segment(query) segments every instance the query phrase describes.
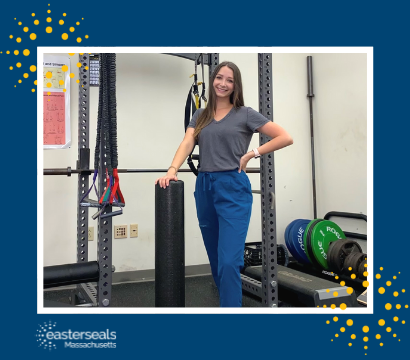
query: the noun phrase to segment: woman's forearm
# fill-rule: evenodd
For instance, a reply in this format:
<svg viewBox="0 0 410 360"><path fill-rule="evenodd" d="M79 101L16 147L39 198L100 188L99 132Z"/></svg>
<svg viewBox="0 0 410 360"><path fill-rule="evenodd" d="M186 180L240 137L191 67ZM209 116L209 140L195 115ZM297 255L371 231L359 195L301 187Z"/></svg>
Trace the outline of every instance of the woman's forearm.
<svg viewBox="0 0 410 360"><path fill-rule="evenodd" d="M173 175L175 175L185 160L191 153L193 149L194 145L195 144L185 140L181 142L181 143L177 150L172 162L168 171L168 174Z"/></svg>

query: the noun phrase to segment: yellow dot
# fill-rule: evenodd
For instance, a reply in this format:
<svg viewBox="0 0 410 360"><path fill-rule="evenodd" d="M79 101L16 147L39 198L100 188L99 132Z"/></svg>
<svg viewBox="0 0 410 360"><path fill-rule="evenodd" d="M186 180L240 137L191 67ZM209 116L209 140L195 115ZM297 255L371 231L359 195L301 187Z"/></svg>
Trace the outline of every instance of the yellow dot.
<svg viewBox="0 0 410 360"><path fill-rule="evenodd" d="M85 70L88 70L89 69L87 65L85 68Z"/></svg>
<svg viewBox="0 0 410 360"><path fill-rule="evenodd" d="M64 81L63 80L59 80L59 85L64 85Z"/></svg>
<svg viewBox="0 0 410 360"><path fill-rule="evenodd" d="M400 309L401 307L400 303L399 305L398 303L396 306L397 309ZM408 305L405 306L408 307Z"/></svg>
<svg viewBox="0 0 410 360"><path fill-rule="evenodd" d="M77 39L78 44L79 43L83 40L79 37Z"/></svg>
<svg viewBox="0 0 410 360"><path fill-rule="evenodd" d="M68 34L67 33L63 33L62 35L62 39L65 40L69 39L68 38Z"/></svg>
<svg viewBox="0 0 410 360"><path fill-rule="evenodd" d="M76 53L70 53L67 55L72 56L76 55L74 54Z"/></svg>
<svg viewBox="0 0 410 360"><path fill-rule="evenodd" d="M35 89L32 89L32 92L35 92Z"/></svg>
<svg viewBox="0 0 410 360"><path fill-rule="evenodd" d="M52 85L51 83L47 83L46 85L49 89Z"/></svg>
<svg viewBox="0 0 410 360"><path fill-rule="evenodd" d="M46 30L47 33L51 33L52 31L52 27L47 27Z"/></svg>
<svg viewBox="0 0 410 360"><path fill-rule="evenodd" d="M335 309L336 307L335 303L334 305L333 303L331 306L332 309Z"/></svg>
<svg viewBox="0 0 410 360"><path fill-rule="evenodd" d="M338 292L335 291L333 294L334 297L337 297L338 296Z"/></svg>
<svg viewBox="0 0 410 360"><path fill-rule="evenodd" d="M364 287L368 287L369 286L369 282L367 281L363 281L362 286Z"/></svg>
<svg viewBox="0 0 410 360"><path fill-rule="evenodd" d="M63 92L66 92L66 89L63 89Z"/></svg>
<svg viewBox="0 0 410 360"><path fill-rule="evenodd" d="M18 55L19 53L18 49L17 51L16 49L14 52L15 55Z"/></svg>
<svg viewBox="0 0 410 360"><path fill-rule="evenodd" d="M39 20L35 20L34 23L36 25L40 24L39 23Z"/></svg>
<svg viewBox="0 0 410 360"><path fill-rule="evenodd" d="M327 305L323 305L323 308L327 308Z"/></svg>
<svg viewBox="0 0 410 360"><path fill-rule="evenodd" d="M390 310L392 307L390 303L387 303L385 306L386 310Z"/></svg>
<svg viewBox="0 0 410 360"><path fill-rule="evenodd" d="M7 54L10 54L10 51L6 51Z"/></svg>
<svg viewBox="0 0 410 360"><path fill-rule="evenodd" d="M48 10L47 13L51 13L51 10Z"/></svg>
<svg viewBox="0 0 410 360"><path fill-rule="evenodd" d="M21 81L23 80L18 80L19 83L23 82Z"/></svg>
<svg viewBox="0 0 410 360"><path fill-rule="evenodd" d="M61 19L59 22L60 25L63 25L64 23L63 19L62 21Z"/></svg>
<svg viewBox="0 0 410 360"><path fill-rule="evenodd" d="M328 320L327 319L326 324L330 324L330 321Z"/></svg>
<svg viewBox="0 0 410 360"><path fill-rule="evenodd" d="M74 78L75 76L75 74L74 73L70 73L70 78Z"/></svg>
<svg viewBox="0 0 410 360"><path fill-rule="evenodd" d="M336 281L338 279L340 278L337 276L335 276Z"/></svg>
<svg viewBox="0 0 410 360"><path fill-rule="evenodd" d="M68 71L68 66L67 65L63 65L62 67L62 71L64 72Z"/></svg>
<svg viewBox="0 0 410 360"><path fill-rule="evenodd" d="M79 53L79 55L83 55L83 53Z"/></svg>
<svg viewBox="0 0 410 360"><path fill-rule="evenodd" d="M397 277L395 276L393 276L393 279L397 279Z"/></svg>
<svg viewBox="0 0 410 360"><path fill-rule="evenodd" d="M383 267L380 267L380 271L383 271Z"/></svg>
<svg viewBox="0 0 410 360"><path fill-rule="evenodd" d="M352 326L353 324L353 320L349 319L349 321L348 319L346 323L348 326Z"/></svg>
<svg viewBox="0 0 410 360"><path fill-rule="evenodd" d="M380 343L380 346L383 346L383 343Z"/></svg>
<svg viewBox="0 0 410 360"><path fill-rule="evenodd" d="M353 289L352 287L348 287L346 291L348 294L352 294L354 290Z"/></svg>
<svg viewBox="0 0 410 360"><path fill-rule="evenodd" d="M31 72L35 72L36 71L36 67L37 66L34 65L30 66L30 70Z"/></svg>
<svg viewBox="0 0 410 360"><path fill-rule="evenodd" d="M336 334L335 333L335 337L338 337L340 335Z"/></svg>
<svg viewBox="0 0 410 360"><path fill-rule="evenodd" d="M22 25L22 22L19 22L18 25Z"/></svg>
<svg viewBox="0 0 410 360"><path fill-rule="evenodd" d="M88 39L90 37L87 35L85 35L85 38Z"/></svg>
<svg viewBox="0 0 410 360"><path fill-rule="evenodd" d="M362 329L363 332L367 333L369 331L369 327L368 326L364 326Z"/></svg>
<svg viewBox="0 0 410 360"><path fill-rule="evenodd" d="M24 57L25 56L28 56L30 53L31 52L27 49L26 48L23 52Z"/></svg>
<svg viewBox="0 0 410 360"><path fill-rule="evenodd" d="M348 270L351 271L352 269L352 267L349 267Z"/></svg>
<svg viewBox="0 0 410 360"><path fill-rule="evenodd" d="M343 302L340 306L341 311L342 310L345 310L347 307L348 306L344 303Z"/></svg>
<svg viewBox="0 0 410 360"><path fill-rule="evenodd" d="M402 289L402 292L405 293L405 289Z"/></svg>
<svg viewBox="0 0 410 360"><path fill-rule="evenodd" d="M389 327L387 327L386 330L387 332L391 332L391 328Z"/></svg>
<svg viewBox="0 0 410 360"><path fill-rule="evenodd" d="M77 79L76 82L79 83L81 81Z"/></svg>
<svg viewBox="0 0 410 360"><path fill-rule="evenodd" d="M393 318L393 319L396 323L399 319L397 316Z"/></svg>
<svg viewBox="0 0 410 360"><path fill-rule="evenodd" d="M391 286L391 282L389 281L387 281L386 284L387 286Z"/></svg>
<svg viewBox="0 0 410 360"><path fill-rule="evenodd" d="M16 65L19 69L21 67L21 63L17 63Z"/></svg>
<svg viewBox="0 0 410 360"><path fill-rule="evenodd" d="M368 347L366 346L364 346L364 349L368 349Z"/></svg>
<svg viewBox="0 0 410 360"><path fill-rule="evenodd" d="M365 342L369 341L368 340L368 337L364 337L363 340Z"/></svg>
<svg viewBox="0 0 410 360"><path fill-rule="evenodd" d="M84 18L81 19L84 20Z"/></svg>
<svg viewBox="0 0 410 360"><path fill-rule="evenodd" d="M380 294L384 294L385 293L385 289L382 287L381 286L378 290L378 291Z"/></svg>
<svg viewBox="0 0 410 360"><path fill-rule="evenodd" d="M32 17L36 16L35 15L35 13L32 13Z"/></svg>
<svg viewBox="0 0 410 360"><path fill-rule="evenodd" d="M10 70L13 70L13 68L14 67L10 66Z"/></svg>
<svg viewBox="0 0 410 360"><path fill-rule="evenodd" d="M352 279L355 279L356 277L355 273L354 275L353 273L351 276Z"/></svg>
<svg viewBox="0 0 410 360"><path fill-rule="evenodd" d="M347 344L350 346L352 346L352 343Z"/></svg>
<svg viewBox="0 0 410 360"><path fill-rule="evenodd" d="M83 65L79 62L76 64L78 68L79 68Z"/></svg>
<svg viewBox="0 0 410 360"><path fill-rule="evenodd" d="M408 305L405 305L405 308L408 308Z"/></svg>
<svg viewBox="0 0 410 360"><path fill-rule="evenodd" d="M70 27L69 30L70 32L74 32L75 28L74 27Z"/></svg>
<svg viewBox="0 0 410 360"><path fill-rule="evenodd" d="M36 38L36 34L32 33L31 32L30 37L31 40L35 40Z"/></svg>
<svg viewBox="0 0 410 360"><path fill-rule="evenodd" d="M341 281L340 284L341 286L345 286L345 282L343 281Z"/></svg>
<svg viewBox="0 0 410 360"><path fill-rule="evenodd" d="M398 335L394 334L393 333L393 337L396 337Z"/></svg>
<svg viewBox="0 0 410 360"><path fill-rule="evenodd" d="M343 327L341 328L340 329L341 332L345 332L345 328Z"/></svg>
<svg viewBox="0 0 410 360"><path fill-rule="evenodd" d="M28 73L24 73L23 76L24 78L28 78L29 74Z"/></svg>
<svg viewBox="0 0 410 360"><path fill-rule="evenodd" d="M28 27L24 27L23 30L24 32L28 32L29 30L29 28Z"/></svg>
<svg viewBox="0 0 410 360"><path fill-rule="evenodd" d="M382 278L381 277L381 275L380 274L376 274L376 276L374 276L378 279Z"/></svg>
<svg viewBox="0 0 410 360"><path fill-rule="evenodd" d="M50 95L52 93L48 92L47 91L47 95Z"/></svg>
<svg viewBox="0 0 410 360"><path fill-rule="evenodd" d="M37 80L36 81L35 79L34 84L37 85Z"/></svg>
<svg viewBox="0 0 410 360"><path fill-rule="evenodd" d="M46 100L49 101L50 101L50 99Z"/></svg>
<svg viewBox="0 0 410 360"><path fill-rule="evenodd" d="M363 266L367 268L367 264L366 264Z"/></svg>
<svg viewBox="0 0 410 360"><path fill-rule="evenodd" d="M381 318L378 322L378 323L380 326L384 326L385 325L385 321L382 319Z"/></svg>
<svg viewBox="0 0 410 360"><path fill-rule="evenodd" d="M21 38L19 36L16 40L16 42L20 43L21 42Z"/></svg>
<svg viewBox="0 0 410 360"><path fill-rule="evenodd" d="M80 23L78 22L76 22L76 25L80 25Z"/></svg>
<svg viewBox="0 0 410 360"><path fill-rule="evenodd" d="M46 78L51 79L52 77L52 73L51 72L47 72L46 74Z"/></svg>
<svg viewBox="0 0 410 360"><path fill-rule="evenodd" d="M355 339L356 337L355 333L354 335L353 333L351 336L351 339Z"/></svg>
<svg viewBox="0 0 410 360"><path fill-rule="evenodd" d="M16 85L13 86L16 87Z"/></svg>
<svg viewBox="0 0 410 360"><path fill-rule="evenodd" d="M46 20L47 22L51 22L52 20L49 16Z"/></svg>
<svg viewBox="0 0 410 360"><path fill-rule="evenodd" d="M397 291L393 293L393 294L396 298L399 294Z"/></svg>
<svg viewBox="0 0 410 360"><path fill-rule="evenodd" d="M325 291L328 293L331 291L328 289Z"/></svg>
<svg viewBox="0 0 410 360"><path fill-rule="evenodd" d="M66 15L66 13L63 13L64 18Z"/></svg>
<svg viewBox="0 0 410 360"><path fill-rule="evenodd" d="M405 321L403 319L402 324L405 324Z"/></svg>
<svg viewBox="0 0 410 360"><path fill-rule="evenodd" d="M363 276L367 277L368 276L368 272L366 270L364 273L363 271Z"/></svg>
<svg viewBox="0 0 410 360"><path fill-rule="evenodd" d="M376 336L376 339L380 339L381 337L380 333L379 335L378 333Z"/></svg>

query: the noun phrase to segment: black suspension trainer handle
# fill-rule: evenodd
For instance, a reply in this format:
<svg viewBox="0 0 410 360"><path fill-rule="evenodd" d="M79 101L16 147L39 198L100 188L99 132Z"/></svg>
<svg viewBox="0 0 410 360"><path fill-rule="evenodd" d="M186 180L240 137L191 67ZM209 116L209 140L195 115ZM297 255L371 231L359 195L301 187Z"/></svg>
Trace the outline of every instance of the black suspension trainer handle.
<svg viewBox="0 0 410 360"><path fill-rule="evenodd" d="M349 218L353 219L364 220L367 224L367 216L363 214L343 212L332 211L327 213L324 217L325 220L329 220L332 217L336 217ZM349 238L353 238L361 240L366 240L367 242L367 236L366 234L362 234L349 232L344 231L344 234Z"/></svg>

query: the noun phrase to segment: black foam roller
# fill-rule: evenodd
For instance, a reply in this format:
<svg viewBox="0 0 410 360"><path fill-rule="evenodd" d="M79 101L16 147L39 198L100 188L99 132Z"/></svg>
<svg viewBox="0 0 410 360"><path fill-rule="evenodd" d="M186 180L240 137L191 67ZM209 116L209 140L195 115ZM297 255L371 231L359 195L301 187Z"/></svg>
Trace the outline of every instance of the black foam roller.
<svg viewBox="0 0 410 360"><path fill-rule="evenodd" d="M98 281L99 277L99 266L97 261L91 261L93 262L77 263L60 265L54 266L44 267L44 288L48 288L69 285L89 282Z"/></svg>
<svg viewBox="0 0 410 360"><path fill-rule="evenodd" d="M155 307L185 307L185 260L184 237L184 183L181 181L170 181L169 186L164 189L157 184L155 188Z"/></svg>

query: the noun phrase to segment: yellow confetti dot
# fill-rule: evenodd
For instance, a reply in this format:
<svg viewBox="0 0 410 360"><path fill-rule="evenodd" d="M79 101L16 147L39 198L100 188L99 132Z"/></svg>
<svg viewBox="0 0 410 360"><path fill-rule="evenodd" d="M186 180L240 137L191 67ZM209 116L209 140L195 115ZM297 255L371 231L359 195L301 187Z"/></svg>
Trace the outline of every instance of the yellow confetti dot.
<svg viewBox="0 0 410 360"><path fill-rule="evenodd" d="M383 271L383 267L380 267L380 271Z"/></svg>
<svg viewBox="0 0 410 360"><path fill-rule="evenodd" d="M85 70L88 70L89 69L87 65L85 68Z"/></svg>
<svg viewBox="0 0 410 360"><path fill-rule="evenodd" d="M405 324L405 321L403 319L402 324Z"/></svg>
<svg viewBox="0 0 410 360"><path fill-rule="evenodd" d="M380 326L384 326L385 325L385 321L382 319L381 318L378 322L378 323Z"/></svg>
<svg viewBox="0 0 410 360"><path fill-rule="evenodd" d="M64 72L68 71L68 66L67 65L63 65L62 67L62 71Z"/></svg>
<svg viewBox="0 0 410 360"><path fill-rule="evenodd" d="M51 10L48 10L47 13L51 13Z"/></svg>
<svg viewBox="0 0 410 360"><path fill-rule="evenodd" d="M399 319L397 316L393 318L393 319L396 323Z"/></svg>
<svg viewBox="0 0 410 360"><path fill-rule="evenodd" d="M340 329L341 332L345 332L345 328L343 327L341 328Z"/></svg>
<svg viewBox="0 0 410 360"><path fill-rule="evenodd" d="M364 346L364 349L368 349L368 347L366 346Z"/></svg>
<svg viewBox="0 0 410 360"><path fill-rule="evenodd" d="M348 294L352 294L354 290L353 289L352 287L348 287L346 291Z"/></svg>
<svg viewBox="0 0 410 360"><path fill-rule="evenodd" d="M352 269L352 267L349 267L348 270L351 271Z"/></svg>
<svg viewBox="0 0 410 360"><path fill-rule="evenodd" d="M345 286L345 282L343 281L341 281L340 284L341 286Z"/></svg>
<svg viewBox="0 0 410 360"><path fill-rule="evenodd" d="M47 22L51 22L52 20L49 16L46 20Z"/></svg>
<svg viewBox="0 0 410 360"><path fill-rule="evenodd" d="M331 291L328 289L325 291L328 293Z"/></svg>
<svg viewBox="0 0 410 360"><path fill-rule="evenodd" d="M344 303L343 302L340 306L341 311L342 310L345 310L347 307L348 306Z"/></svg>
<svg viewBox="0 0 410 360"><path fill-rule="evenodd" d="M408 305L405 305L405 308L408 308Z"/></svg>
<svg viewBox="0 0 410 360"><path fill-rule="evenodd" d="M63 33L62 35L62 39L65 40L69 39L68 38L68 34L67 33Z"/></svg>
<svg viewBox="0 0 410 360"><path fill-rule="evenodd" d="M16 49L14 52L15 55L18 55L19 53L18 49L17 51Z"/></svg>
<svg viewBox="0 0 410 360"><path fill-rule="evenodd" d="M35 15L35 13L32 13L32 17L36 16Z"/></svg>
<svg viewBox="0 0 410 360"><path fill-rule="evenodd" d="M364 287L368 287L369 286L369 282L367 281L363 281L362 286Z"/></svg>
<svg viewBox="0 0 410 360"><path fill-rule="evenodd" d="M66 13L63 13L64 18L66 15Z"/></svg>
<svg viewBox="0 0 410 360"><path fill-rule="evenodd" d="M380 346L383 346L383 343L380 343Z"/></svg>
<svg viewBox="0 0 410 360"><path fill-rule="evenodd" d="M18 25L22 25L22 22L18 22Z"/></svg>
<svg viewBox="0 0 410 360"><path fill-rule="evenodd" d="M30 53L31 52L27 49L26 48L23 52L24 57L25 56L28 56Z"/></svg>
<svg viewBox="0 0 410 360"><path fill-rule="evenodd" d="M47 27L46 30L47 33L51 33L52 31L52 27Z"/></svg>
<svg viewBox="0 0 410 360"><path fill-rule="evenodd" d="M395 276L393 276L393 279L397 279L397 277Z"/></svg>
<svg viewBox="0 0 410 360"><path fill-rule="evenodd" d="M330 321L328 320L327 319L326 324L330 324Z"/></svg>
<svg viewBox="0 0 410 360"><path fill-rule="evenodd" d="M52 85L51 83L47 83L46 85L49 89Z"/></svg>
<svg viewBox="0 0 410 360"><path fill-rule="evenodd" d="M81 81L77 79L76 82L79 83Z"/></svg>
<svg viewBox="0 0 410 360"><path fill-rule="evenodd" d="M380 333L379 335L378 333L376 336L376 339L380 339L381 337Z"/></svg>
<svg viewBox="0 0 410 360"><path fill-rule="evenodd" d="M14 67L10 66L10 70L13 70L13 68Z"/></svg>
<svg viewBox="0 0 410 360"><path fill-rule="evenodd" d="M88 39L90 37L87 35L85 35L85 38Z"/></svg>
<svg viewBox="0 0 410 360"><path fill-rule="evenodd" d="M66 92L66 89L63 89L63 92Z"/></svg>
<svg viewBox="0 0 410 360"><path fill-rule="evenodd" d="M387 286L391 286L391 282L389 281L387 281L386 284Z"/></svg>
<svg viewBox="0 0 410 360"><path fill-rule="evenodd" d="M338 279L340 278L337 276L335 276L336 281Z"/></svg>
<svg viewBox="0 0 410 360"><path fill-rule="evenodd" d="M385 306L386 310L390 310L392 307L393 306L389 303L388 302Z"/></svg>
<svg viewBox="0 0 410 360"><path fill-rule="evenodd" d="M352 326L353 324L353 320L349 319L349 321L348 319L346 323L348 326Z"/></svg>
<svg viewBox="0 0 410 360"><path fill-rule="evenodd" d="M79 53L79 55L83 55L83 53Z"/></svg>
<svg viewBox="0 0 410 360"><path fill-rule="evenodd" d="M29 74L28 73L24 73L23 76L24 78L28 78Z"/></svg>
<svg viewBox="0 0 410 360"><path fill-rule="evenodd" d="M334 305L333 303L331 306L332 309L335 309L336 307L335 303Z"/></svg>
<svg viewBox="0 0 410 360"><path fill-rule="evenodd" d="M396 290L393 294L396 298L399 294Z"/></svg>
<svg viewBox="0 0 410 360"><path fill-rule="evenodd" d="M34 84L37 85L37 80L36 81L35 79Z"/></svg>
<svg viewBox="0 0 410 360"><path fill-rule="evenodd" d="M19 83L23 82L21 81L23 80L18 80Z"/></svg>
<svg viewBox="0 0 410 360"><path fill-rule="evenodd" d="M394 334L393 333L393 337L396 337L398 335Z"/></svg>
<svg viewBox="0 0 410 360"><path fill-rule="evenodd" d="M381 286L378 290L378 291L380 294L384 294L385 293L385 289L382 287Z"/></svg>
<svg viewBox="0 0 410 360"><path fill-rule="evenodd" d="M364 337L363 340L365 342L369 341L368 340L368 337Z"/></svg>
<svg viewBox="0 0 410 360"><path fill-rule="evenodd" d="M77 39L78 44L79 43L83 40L79 37Z"/></svg>
<svg viewBox="0 0 410 360"><path fill-rule="evenodd" d="M74 54L76 53L70 53L67 55L72 56L76 55Z"/></svg>
<svg viewBox="0 0 410 360"><path fill-rule="evenodd" d="M405 289L402 289L402 292L405 293Z"/></svg>
<svg viewBox="0 0 410 360"><path fill-rule="evenodd" d="M52 92L47 92L47 95L50 95L51 93Z"/></svg>
<svg viewBox="0 0 410 360"><path fill-rule="evenodd" d="M59 85L64 85L64 81L63 80L59 80Z"/></svg>
<svg viewBox="0 0 410 360"><path fill-rule="evenodd" d="M50 99L46 100L49 101L50 101Z"/></svg>
<svg viewBox="0 0 410 360"><path fill-rule="evenodd" d="M391 332L392 329L389 327L387 327L386 330L387 332Z"/></svg>
<svg viewBox="0 0 410 360"><path fill-rule="evenodd" d="M74 78L75 76L75 74L74 73L70 73L70 78Z"/></svg>
<svg viewBox="0 0 410 360"><path fill-rule="evenodd" d="M83 65L79 62L76 64L78 68L79 68Z"/></svg>
<svg viewBox="0 0 410 360"><path fill-rule="evenodd" d="M47 72L46 74L46 78L51 79L52 77L52 72Z"/></svg>
<svg viewBox="0 0 410 360"><path fill-rule="evenodd" d="M336 334L335 333L335 337L338 337L340 335Z"/></svg>
<svg viewBox="0 0 410 360"><path fill-rule="evenodd" d="M80 22L76 22L76 25L80 25Z"/></svg>
<svg viewBox="0 0 410 360"><path fill-rule="evenodd" d="M74 27L70 27L69 30L70 32L74 32L75 30L75 28Z"/></svg>
<svg viewBox="0 0 410 360"><path fill-rule="evenodd" d="M336 297L338 296L338 292L334 291L336 292L333 292L333 296Z"/></svg>
<svg viewBox="0 0 410 360"><path fill-rule="evenodd" d="M351 339L356 339L356 335L354 334L352 334L351 337Z"/></svg>
<svg viewBox="0 0 410 360"><path fill-rule="evenodd" d="M84 20L84 18L81 19Z"/></svg>
<svg viewBox="0 0 410 360"><path fill-rule="evenodd" d="M382 278L381 277L381 275L380 274L376 274L376 276L374 276L378 279Z"/></svg>
<svg viewBox="0 0 410 360"><path fill-rule="evenodd" d="M30 35L30 39L33 40L35 40L37 36L35 35L37 34L31 33Z"/></svg>
<svg viewBox="0 0 410 360"><path fill-rule="evenodd" d="M10 51L6 51L6 54L10 54Z"/></svg>
<svg viewBox="0 0 410 360"><path fill-rule="evenodd" d="M362 329L363 332L367 333L369 331L369 327L368 326L364 326Z"/></svg>
<svg viewBox="0 0 410 360"><path fill-rule="evenodd" d="M19 69L21 67L21 63L17 63L16 65Z"/></svg>
<svg viewBox="0 0 410 360"><path fill-rule="evenodd" d="M327 308L327 305L323 305L323 308Z"/></svg>
<svg viewBox="0 0 410 360"><path fill-rule="evenodd" d="M397 309L400 309L401 307L400 303L399 305L398 303L396 306ZM408 307L408 305L405 306Z"/></svg>
<svg viewBox="0 0 410 360"><path fill-rule="evenodd" d="M367 267L367 264L365 264L364 267Z"/></svg>
<svg viewBox="0 0 410 360"><path fill-rule="evenodd" d="M36 25L40 24L39 23L39 20L35 20L34 23Z"/></svg>
<svg viewBox="0 0 410 360"><path fill-rule="evenodd" d="M363 276L367 277L368 276L368 272L366 270L364 273L363 271Z"/></svg>
<svg viewBox="0 0 410 360"><path fill-rule="evenodd" d="M16 87L16 85L13 86Z"/></svg>
<svg viewBox="0 0 410 360"><path fill-rule="evenodd" d="M352 346L352 343L347 344L350 346Z"/></svg>
<svg viewBox="0 0 410 360"><path fill-rule="evenodd" d="M63 25L64 23L63 19L62 21L61 19L59 22L60 25Z"/></svg>
<svg viewBox="0 0 410 360"><path fill-rule="evenodd" d="M28 32L29 30L29 28L28 27L24 27L23 30L24 32Z"/></svg>
<svg viewBox="0 0 410 360"><path fill-rule="evenodd" d="M30 70L31 72L35 72L36 71L36 67L37 66L34 65L30 66Z"/></svg>
<svg viewBox="0 0 410 360"><path fill-rule="evenodd" d="M356 277L355 273L354 275L353 273L351 276L352 279L355 279Z"/></svg>
<svg viewBox="0 0 410 360"><path fill-rule="evenodd" d="M32 89L32 92L35 92L35 89Z"/></svg>
<svg viewBox="0 0 410 360"><path fill-rule="evenodd" d="M19 36L16 40L16 42L20 43L21 42L21 38Z"/></svg>

